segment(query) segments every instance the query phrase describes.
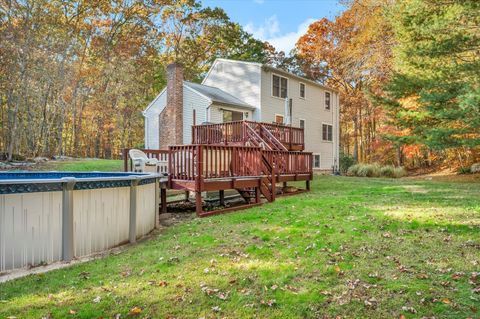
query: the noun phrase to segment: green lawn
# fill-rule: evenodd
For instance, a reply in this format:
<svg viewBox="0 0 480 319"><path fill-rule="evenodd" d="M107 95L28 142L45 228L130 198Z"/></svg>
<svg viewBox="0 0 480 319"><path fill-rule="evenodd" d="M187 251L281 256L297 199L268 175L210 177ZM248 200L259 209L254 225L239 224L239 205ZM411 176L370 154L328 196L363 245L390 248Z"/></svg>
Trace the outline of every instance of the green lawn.
<svg viewBox="0 0 480 319"><path fill-rule="evenodd" d="M63 171L108 171L112 172L117 171L123 171L123 160L117 160L95 159L79 159L77 160L55 161L51 161L44 164L40 164L34 168L35 170L50 171L50 170Z"/></svg>
<svg viewBox="0 0 480 319"><path fill-rule="evenodd" d="M52 318L111 318L118 314L123 318L132 316L157 318L336 318L417 318L425 316L439 318L478 318L480 313L480 274L473 273L480 271L480 183L472 183L332 177L317 177L312 192L301 195L281 198L274 203L244 211L202 219L195 218L164 230L153 239L107 258L40 275L34 275L0 285L0 317L37 318L50 314Z"/></svg>

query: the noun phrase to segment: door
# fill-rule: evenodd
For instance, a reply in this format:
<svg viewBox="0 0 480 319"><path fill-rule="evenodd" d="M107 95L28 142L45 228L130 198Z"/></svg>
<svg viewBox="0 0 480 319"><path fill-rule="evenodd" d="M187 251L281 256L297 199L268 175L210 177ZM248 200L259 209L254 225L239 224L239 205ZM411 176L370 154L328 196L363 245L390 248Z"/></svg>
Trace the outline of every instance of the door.
<svg viewBox="0 0 480 319"><path fill-rule="evenodd" d="M223 110L223 122L242 121L243 119L243 112L240 112L228 110Z"/></svg>

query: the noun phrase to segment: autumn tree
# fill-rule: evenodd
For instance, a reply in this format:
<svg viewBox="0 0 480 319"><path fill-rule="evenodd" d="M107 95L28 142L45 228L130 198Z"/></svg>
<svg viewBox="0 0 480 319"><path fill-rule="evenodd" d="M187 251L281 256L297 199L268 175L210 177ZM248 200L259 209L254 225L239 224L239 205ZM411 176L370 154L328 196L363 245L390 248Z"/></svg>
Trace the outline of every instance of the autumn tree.
<svg viewBox="0 0 480 319"><path fill-rule="evenodd" d="M389 136L393 140L405 145L422 144L433 150L453 150L461 162L468 160L468 156L478 156L480 139L480 2L471 0L459 1L407 0L396 3L390 16L396 41L394 49L395 57L395 74L386 87L386 94L381 102L394 117L394 122L407 133L403 136Z"/></svg>
<svg viewBox="0 0 480 319"><path fill-rule="evenodd" d="M391 29L385 17L389 5L389 1L356 0L351 2L349 8L333 21L325 18L311 24L306 34L299 39L296 46L299 58L303 61L304 73L311 78L338 89L341 96L341 142L344 152L353 155L358 161L369 161L382 159L384 152L377 152L380 137L377 130L381 124L383 115L380 108L371 103L367 95L369 90L379 90L382 83L388 79L390 70L392 34Z"/></svg>

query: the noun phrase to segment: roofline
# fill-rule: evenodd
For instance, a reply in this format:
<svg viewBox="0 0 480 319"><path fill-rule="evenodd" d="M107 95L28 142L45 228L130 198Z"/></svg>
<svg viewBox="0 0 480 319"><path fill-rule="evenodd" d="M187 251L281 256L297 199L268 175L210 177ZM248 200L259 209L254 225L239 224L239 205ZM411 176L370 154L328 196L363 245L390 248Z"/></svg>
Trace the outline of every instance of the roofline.
<svg viewBox="0 0 480 319"><path fill-rule="evenodd" d="M246 110L248 110L252 111L256 109L255 107L248 105L244 105L228 103L216 101L214 101L213 100L212 105L217 105L221 106L242 108Z"/></svg>
<svg viewBox="0 0 480 319"><path fill-rule="evenodd" d="M196 93L209 100L211 104L215 104L227 106L235 106L253 110L256 108L248 104L247 104L227 103L213 100L197 90L193 88L188 85L188 81L184 81L184 86L185 86ZM211 86L205 85L203 85L215 89L219 89L219 88ZM222 91L234 97L233 95L220 89Z"/></svg>
<svg viewBox="0 0 480 319"><path fill-rule="evenodd" d="M183 81L183 86L198 94L199 95L204 98L208 101L211 103L209 104L213 104L213 100L212 99L191 87L185 82L187 81Z"/></svg>
<svg viewBox="0 0 480 319"><path fill-rule="evenodd" d="M203 79L201 84L203 85L203 84L209 76L215 65L219 62L236 63L240 63L250 65L255 65L261 67L262 65L262 64L257 62L253 62L237 60L222 58L216 58L207 72L207 73Z"/></svg>
<svg viewBox="0 0 480 319"><path fill-rule="evenodd" d="M288 71L278 68L274 67L270 65L265 64L262 66L264 70L267 70L289 76L301 81L305 81L305 82L330 91L337 93L339 93L339 90L328 87L308 78L302 77Z"/></svg>
<svg viewBox="0 0 480 319"><path fill-rule="evenodd" d="M161 92L156 96L152 102L150 102L146 109L142 111L142 114L145 118L145 114L154 103L159 99L162 94L166 91L167 87L165 85L165 89L164 87Z"/></svg>
<svg viewBox="0 0 480 319"><path fill-rule="evenodd" d="M273 71L296 78L296 79L304 81L308 83L324 89L339 93L339 90L323 85L313 80L303 77L282 69L274 67L270 65L257 62L253 62L237 60L222 58L216 58L214 62L208 71L206 75L202 81L202 85L210 74L212 69L213 69L217 62L239 63L243 64L259 66L263 68L268 70Z"/></svg>

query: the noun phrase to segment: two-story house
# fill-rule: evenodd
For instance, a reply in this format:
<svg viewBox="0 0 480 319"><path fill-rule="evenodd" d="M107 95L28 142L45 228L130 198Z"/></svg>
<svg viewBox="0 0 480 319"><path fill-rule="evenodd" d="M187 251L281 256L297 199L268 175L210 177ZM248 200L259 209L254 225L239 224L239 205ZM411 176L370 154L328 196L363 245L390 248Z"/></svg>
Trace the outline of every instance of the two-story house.
<svg viewBox="0 0 480 319"><path fill-rule="evenodd" d="M143 113L145 118L145 147L153 149L166 147L173 144L190 144L192 137L191 125L206 123L218 123L242 120L251 120L261 122L285 124L305 128L305 150L313 153L313 167L317 170L330 170L334 167L338 169L339 153L339 97L337 91L315 82L265 64L223 59L217 59L212 66L201 84L183 81L183 68L177 64L170 65L167 69L167 86L150 104ZM175 116L164 117L167 105L174 105L170 112L175 112Z"/></svg>

